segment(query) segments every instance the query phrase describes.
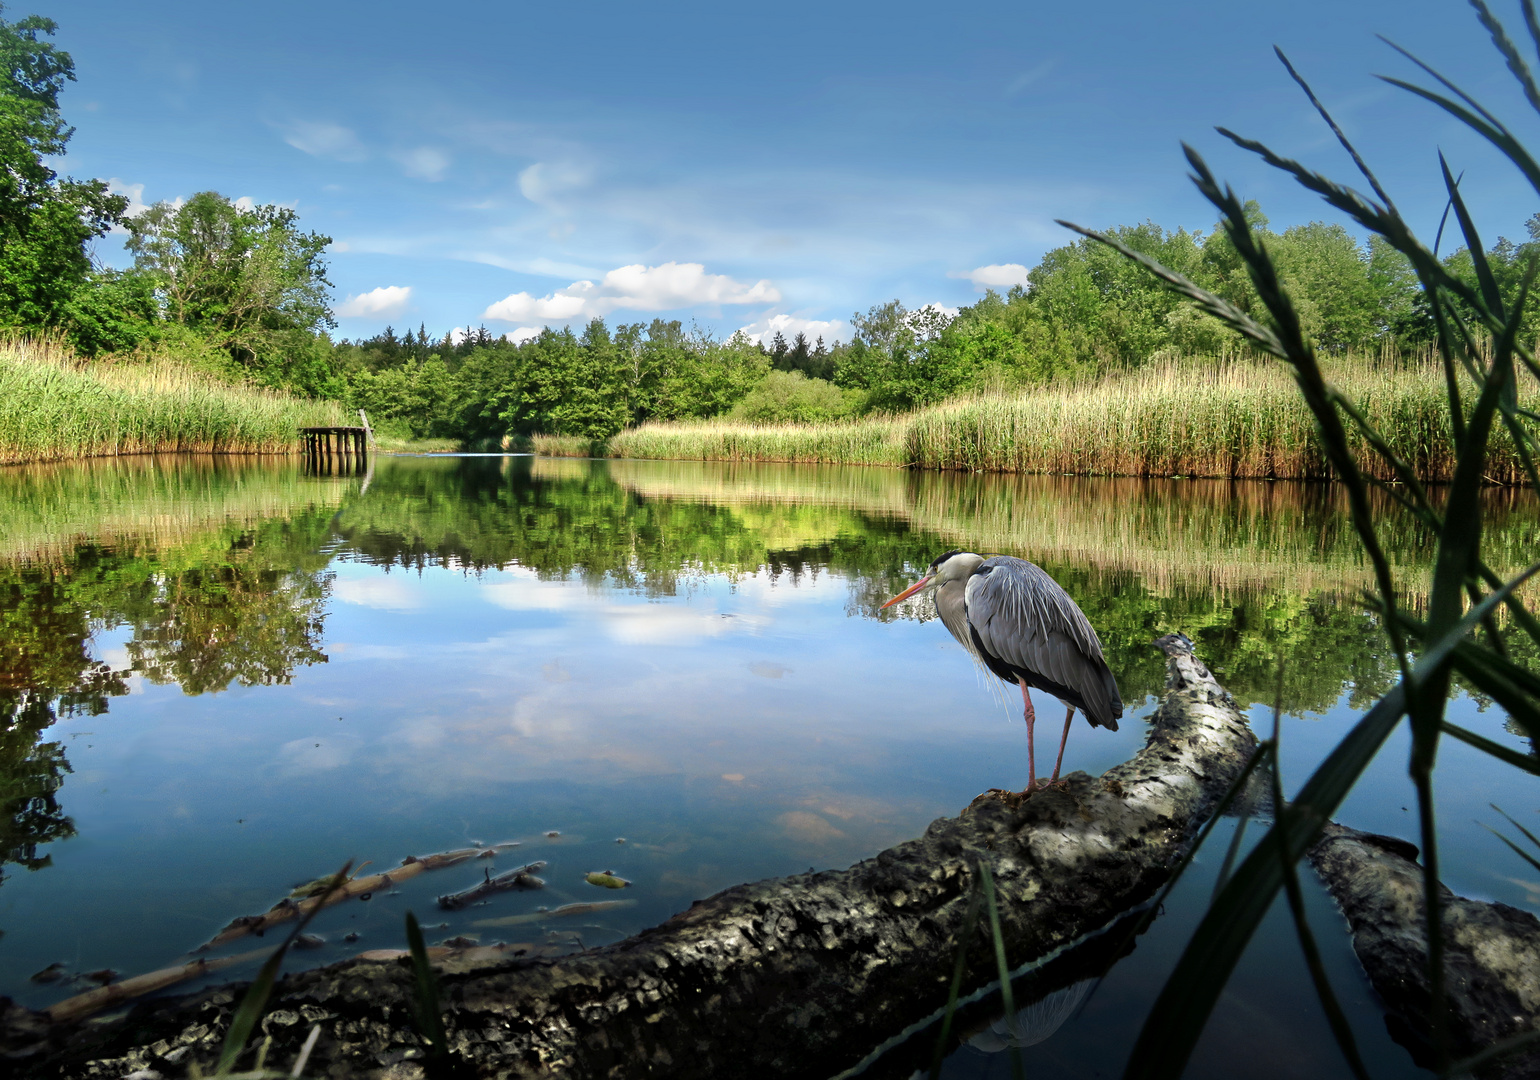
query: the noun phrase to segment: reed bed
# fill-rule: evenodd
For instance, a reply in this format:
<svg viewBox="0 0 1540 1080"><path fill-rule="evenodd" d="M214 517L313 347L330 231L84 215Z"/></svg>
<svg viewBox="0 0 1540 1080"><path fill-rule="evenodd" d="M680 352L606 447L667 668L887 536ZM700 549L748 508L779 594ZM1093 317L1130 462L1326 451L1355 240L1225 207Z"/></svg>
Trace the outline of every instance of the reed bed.
<svg viewBox="0 0 1540 1080"><path fill-rule="evenodd" d="M901 465L908 461L906 445L906 417L878 416L858 420L805 425L794 424L758 425L720 421L673 424L646 424L619 434L608 441L607 454L619 458L680 458L704 460L837 464L851 463Z"/></svg>
<svg viewBox="0 0 1540 1080"><path fill-rule="evenodd" d="M1332 472L1317 442L1311 416L1288 372L1279 365L1257 361L1202 362L1189 360L1075 385L960 399L910 413L831 424L758 426L718 421L643 425L616 435L604 446L550 437L536 438L536 453L563 455L581 443L581 457L602 453L621 458L904 465L928 469L1100 476L1303 479L1329 479ZM1453 476L1442 370L1429 361L1397 362L1348 357L1328 365L1328 376L1357 403L1394 449L1428 482L1445 482ZM1487 478L1502 485L1523 483L1522 469L1504 431L1494 439ZM1382 460L1357 439L1354 448L1364 469L1380 479L1392 479Z"/></svg>
<svg viewBox="0 0 1540 1080"><path fill-rule="evenodd" d="M33 462L96 456L161 452L242 453L288 453L298 451L297 429L303 427L346 423L336 403L304 400L273 391L223 383L198 372L165 363L83 365L64 348L48 341L0 341L0 463Z"/></svg>

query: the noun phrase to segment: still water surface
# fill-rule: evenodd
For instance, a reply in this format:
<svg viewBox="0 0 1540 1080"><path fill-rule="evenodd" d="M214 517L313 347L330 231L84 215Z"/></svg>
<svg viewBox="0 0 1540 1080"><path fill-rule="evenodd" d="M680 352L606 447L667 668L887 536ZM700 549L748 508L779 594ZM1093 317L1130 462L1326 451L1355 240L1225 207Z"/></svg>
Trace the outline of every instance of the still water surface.
<svg viewBox="0 0 1540 1080"><path fill-rule="evenodd" d="M878 610L936 555L954 546L1023 555L1053 572L1096 624L1131 711L1117 734L1076 726L1064 767L1100 773L1140 747L1165 667L1150 643L1167 630L1186 631L1225 684L1265 729L1282 658L1286 784L1294 787L1392 677L1380 636L1350 598L1371 582L1331 486L956 476L876 469L471 457L381 459L364 478L317 478L273 461L146 458L0 470L0 792L0 993L39 1008L82 989L28 978L51 964L135 974L175 963L225 925L353 858L383 870L409 855L517 840L496 867L544 859L547 887L449 915L433 899L475 883L485 862L422 875L389 894L328 909L311 926L326 942L290 962L319 966L370 948L400 948L403 912L414 909L435 941L458 935L564 946L614 942L737 882L850 864L918 833L986 788L1024 785L1027 750L1018 702L975 668L923 604ZM1276 914L1231 983L1189 1076L1231 1076L1239 1055L1256 1077L1345 1076L1285 923ZM1229 823L1162 917L1089 1002L1025 1055L1035 1075L1116 1076L1142 1016L1211 890ZM1437 774L1448 883L1459 892L1536 910L1540 881L1480 825L1500 823L1488 801L1529 822L1538 806L1532 784L1449 742ZM1389 1037L1330 901L1314 886L1310 904L1335 979L1378 1076L1423 1075ZM1414 837L1404 741L1394 739L1338 817L1360 828ZM1540 518L1529 496L1494 496L1487 512L1494 562L1518 566L1540 549ZM618 896L632 903L592 916L489 929L477 921ZM1009 1076L987 1033L951 1055L949 1077ZM1527 752L1499 712L1463 695L1453 705L1461 723ZM1407 526L1391 531L1393 559L1412 581L1427 568L1428 540ZM582 880L599 869L635 882L614 894Z"/></svg>

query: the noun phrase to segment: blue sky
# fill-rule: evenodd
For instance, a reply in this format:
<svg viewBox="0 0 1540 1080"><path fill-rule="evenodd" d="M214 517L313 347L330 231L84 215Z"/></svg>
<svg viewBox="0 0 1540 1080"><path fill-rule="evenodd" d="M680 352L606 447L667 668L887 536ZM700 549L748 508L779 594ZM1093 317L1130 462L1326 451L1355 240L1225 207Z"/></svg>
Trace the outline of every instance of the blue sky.
<svg viewBox="0 0 1540 1080"><path fill-rule="evenodd" d="M1454 0L1148 3L810 4L744 5L317 2L240 5L173 1L42 0L7 5L9 18L36 12L56 19L79 76L61 101L77 132L60 171L105 179L144 204L206 190L295 207L304 226L330 235L340 337L423 323L434 333L483 322L497 334L603 315L612 323L677 317L725 334L742 327L847 337L849 313L898 296L908 305L971 303L987 283L1066 241L1056 216L1099 227L1145 220L1207 230L1215 216L1187 182L1178 142L1191 141L1280 227L1330 215L1326 207L1218 138L1212 127L1225 124L1349 181L1350 166L1270 53L1280 44L1367 153L1412 221L1431 235L1443 204L1434 153L1442 147L1466 179L1488 237L1521 236L1536 197L1485 148L1430 107L1373 79L1374 72L1407 75L1411 68L1372 36L1380 31L1419 53L1531 134L1535 127L1469 7ZM119 239L109 236L96 250L103 262L126 264ZM1519 33L1517 4L1494 0Z"/></svg>

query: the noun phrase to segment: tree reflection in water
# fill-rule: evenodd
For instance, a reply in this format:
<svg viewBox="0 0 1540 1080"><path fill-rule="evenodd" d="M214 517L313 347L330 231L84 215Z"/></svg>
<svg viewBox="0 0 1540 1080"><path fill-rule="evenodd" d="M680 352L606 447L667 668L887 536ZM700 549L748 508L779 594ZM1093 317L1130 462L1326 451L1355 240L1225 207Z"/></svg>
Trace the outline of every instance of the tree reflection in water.
<svg viewBox="0 0 1540 1080"><path fill-rule="evenodd" d="M297 668L325 662L322 623L331 586L330 560L339 556L388 568L444 567L470 574L518 565L543 578L672 597L713 575L795 580L833 573L847 581L849 615L864 618L926 617L923 609L881 612L880 605L941 551L960 546L1030 557L1059 579L1096 625L1118 681L1131 701L1162 691L1165 665L1148 643L1169 630L1184 630L1242 706L1273 702L1280 660L1284 666L1283 706L1289 713L1326 712L1347 689L1357 706L1387 690L1395 671L1373 623L1354 597L1368 581L1335 490L1328 485L955 476L877 469L655 462L483 459L382 459L366 492L356 481L304 478L292 464L101 463L0 473L6 525L0 532L0 710L0 862L44 867L42 848L74 830L55 798L69 766L62 743L44 739L60 717L100 714L138 678L195 694L289 682ZM1493 493L1489 529L1497 553L1527 558L1540 534L1531 493ZM1391 532L1397 568L1418 569L1427 557L1426 537L1409 528ZM92 653L98 637L126 631L126 661L118 671ZM103 536L91 522L113 521Z"/></svg>
<svg viewBox="0 0 1540 1080"><path fill-rule="evenodd" d="M0 565L0 849L0 876L6 862L37 870L51 863L42 847L75 834L74 826L56 796L70 767L63 743L44 736L62 718L105 714L111 698L129 693L132 675L156 684L178 684L186 694L215 693L234 685L251 686L289 682L296 668L328 660L322 649L324 607L331 579L323 558L316 555L329 515L313 512L251 528L220 527L170 551L136 551L131 541L116 549L87 542L36 565ZM100 634L126 628L128 666L117 670L92 654Z"/></svg>

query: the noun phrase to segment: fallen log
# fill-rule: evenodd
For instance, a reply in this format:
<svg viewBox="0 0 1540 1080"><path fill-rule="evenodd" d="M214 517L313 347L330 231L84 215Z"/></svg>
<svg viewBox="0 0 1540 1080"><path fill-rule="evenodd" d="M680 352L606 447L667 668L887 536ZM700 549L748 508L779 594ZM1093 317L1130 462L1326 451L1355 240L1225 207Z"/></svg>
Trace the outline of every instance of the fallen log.
<svg viewBox="0 0 1540 1080"><path fill-rule="evenodd" d="M395 869L362 877L356 876L345 880L340 887L325 890L302 899L286 898L262 915L239 916L196 951L205 952L250 935L260 936L277 925L305 915L318 907L328 907L356 897L367 899L374 893L408 880L423 872L450 867L469 860L494 857L499 851L518 846L516 841L492 846L460 849L423 856L408 856ZM325 884L330 879L318 879L310 885Z"/></svg>
<svg viewBox="0 0 1540 1080"><path fill-rule="evenodd" d="M1433 1059L1428 1039L1431 996L1428 979L1422 869L1416 862L1417 848L1408 842L1330 824L1308 857L1349 922L1356 954L1385 1005L1388 1032L1424 1067L1432 1067ZM1444 906L1446 1003L1451 1048L1457 1058L1467 1057L1540 1026L1540 918L1504 904L1460 898L1441 885ZM1532 1045L1479 1073L1483 1077L1520 1079L1540 1075L1540 1045Z"/></svg>
<svg viewBox="0 0 1540 1080"><path fill-rule="evenodd" d="M503 891L521 891L538 889L544 887L544 881L535 875L547 865L544 861L537 861L504 872L493 878L489 870L485 872L483 881L461 892L438 896L437 901L440 908L447 910L460 910L487 897Z"/></svg>
<svg viewBox="0 0 1540 1080"><path fill-rule="evenodd" d="M1233 702L1178 634L1159 642L1168 655L1168 687L1142 751L1097 779L1075 772L1061 785L1031 795L987 792L955 818L935 820L924 834L843 871L809 873L727 889L625 942L555 959L441 962L439 971L450 1049L468 1073L500 1077L661 1075L713 1078L752 1071L784 1076L827 1076L856 1064L873 1046L942 1008L964 918L981 861L995 877L1005 947L1013 965L1053 960L1152 895L1256 745L1254 737ZM273 1038L268 1063L293 1061L312 1025L322 1026L308 1066L315 1075L421 1077L422 1047L410 1023L413 977L406 961L344 962L288 977L274 991L262 1029ZM207 1067L229 1023L239 988L221 988L185 998L145 1002L116 1023L38 1028L33 1016L12 1008L6 1017L6 1048L24 1074L65 1078L114 1078L146 1068L179 1076L193 1059ZM970 983L987 983L996 962L982 927L966 953Z"/></svg>

